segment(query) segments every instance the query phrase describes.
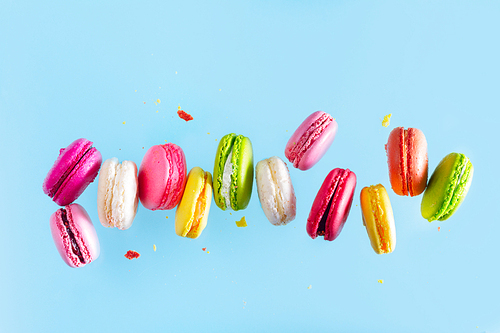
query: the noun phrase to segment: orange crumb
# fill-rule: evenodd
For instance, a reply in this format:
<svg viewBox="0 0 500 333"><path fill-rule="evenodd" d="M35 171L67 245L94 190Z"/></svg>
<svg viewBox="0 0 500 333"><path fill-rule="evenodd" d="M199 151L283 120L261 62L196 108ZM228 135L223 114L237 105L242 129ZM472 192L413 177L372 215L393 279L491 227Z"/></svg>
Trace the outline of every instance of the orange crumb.
<svg viewBox="0 0 500 333"><path fill-rule="evenodd" d="M146 104L145 100L143 103Z"/></svg>
<svg viewBox="0 0 500 333"><path fill-rule="evenodd" d="M140 254L139 253L135 251L129 250L124 256L128 259L130 260L135 259L140 257Z"/></svg>
<svg viewBox="0 0 500 333"><path fill-rule="evenodd" d="M205 247L201 249L204 251L206 251L206 247Z"/></svg>
<svg viewBox="0 0 500 333"><path fill-rule="evenodd" d="M182 110L178 110L177 113L181 119L185 120L186 122L194 119L193 118L193 117L189 114Z"/></svg>
<svg viewBox="0 0 500 333"><path fill-rule="evenodd" d="M166 216L167 219L170 217Z"/></svg>
<svg viewBox="0 0 500 333"><path fill-rule="evenodd" d="M440 231L441 227L438 227L438 231Z"/></svg>

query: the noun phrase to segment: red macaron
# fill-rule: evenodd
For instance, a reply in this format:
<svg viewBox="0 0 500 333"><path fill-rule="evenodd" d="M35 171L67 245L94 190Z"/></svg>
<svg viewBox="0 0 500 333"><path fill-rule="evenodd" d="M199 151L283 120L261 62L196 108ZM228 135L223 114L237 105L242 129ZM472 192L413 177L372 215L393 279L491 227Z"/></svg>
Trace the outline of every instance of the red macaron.
<svg viewBox="0 0 500 333"><path fill-rule="evenodd" d="M389 176L392 188L395 193L402 196L416 196L422 193L425 189L427 184L428 172L427 141L423 132L415 128L409 128L406 130L402 127L397 127L392 130L389 136L388 141L385 147L388 159Z"/></svg>
<svg viewBox="0 0 500 333"><path fill-rule="evenodd" d="M318 236L324 236L324 240L333 241L339 235L348 217L352 203L356 184L356 174L348 169L336 168L329 173L325 179L314 201L307 221L306 230L310 237L314 239Z"/></svg>

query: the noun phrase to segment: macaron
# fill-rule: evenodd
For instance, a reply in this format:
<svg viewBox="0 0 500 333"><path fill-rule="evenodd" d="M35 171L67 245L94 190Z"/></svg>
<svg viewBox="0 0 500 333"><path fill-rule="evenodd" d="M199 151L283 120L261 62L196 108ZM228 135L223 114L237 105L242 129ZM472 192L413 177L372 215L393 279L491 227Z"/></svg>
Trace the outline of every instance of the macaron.
<svg viewBox="0 0 500 333"><path fill-rule="evenodd" d="M268 220L274 225L285 225L296 218L296 199L288 168L283 160L276 156L270 158L262 160L258 162L255 169L256 177L256 182L258 194L262 208Z"/></svg>
<svg viewBox="0 0 500 333"><path fill-rule="evenodd" d="M338 237L348 217L352 203L356 184L356 174L348 169L336 168L329 172L319 190L314 201L307 221L306 228L308 234L313 239L319 236L324 236L324 240L332 241Z"/></svg>
<svg viewBox="0 0 500 333"><path fill-rule="evenodd" d="M363 222L366 228L372 247L377 254L390 253L395 250L396 242L396 233L392 207L386 190L384 186L380 184L362 188L360 196L360 200Z"/></svg>
<svg viewBox="0 0 500 333"><path fill-rule="evenodd" d="M64 262L71 267L82 267L98 258L100 253L100 246L96 231L90 218L85 209L78 204L71 204L67 206L59 209L50 216L50 227L52 236L57 249Z"/></svg>
<svg viewBox="0 0 500 333"><path fill-rule="evenodd" d="M422 193L426 187L427 183L428 173L427 142L423 132L415 128L409 128L406 130L402 127L397 127L392 130L389 136L387 144L385 145L388 161L389 175L392 188L395 193L401 196L416 196Z"/></svg>
<svg viewBox="0 0 500 333"><path fill-rule="evenodd" d="M101 168L98 184L97 205L99 219L102 225L106 227L116 227L122 230L128 229L132 224L136 214L139 200L138 195L138 186L137 165L132 161L124 161L120 164L117 158L112 158L105 161Z"/></svg>
<svg viewBox="0 0 500 333"><path fill-rule="evenodd" d="M176 212L175 219L175 230L177 235L190 238L198 238L206 226L210 208L212 196L212 177L210 173L205 171L199 167L193 167L188 175L185 190Z"/></svg>
<svg viewBox="0 0 500 333"><path fill-rule="evenodd" d="M461 204L466 197L472 181L474 169L470 159L463 154L459 153L450 153L442 159L432 174L425 192L424 193L421 204L421 210L422 216L430 222L436 220L442 221L451 217Z"/></svg>
<svg viewBox="0 0 500 333"><path fill-rule="evenodd" d="M171 143L167 143L162 145L155 145L148 149L140 165L138 178L139 184L139 197L142 204L146 208L152 210L169 210L175 207L181 200L186 181L187 169L185 157L183 150L175 144Z"/></svg>
<svg viewBox="0 0 500 333"><path fill-rule="evenodd" d="M253 164L253 154L252 145L250 139L242 135L238 135L231 133L222 137L219 143L214 164L213 179L214 200L217 206L223 210L230 209L237 211L246 208L250 200L252 191L254 167Z"/></svg>
<svg viewBox="0 0 500 333"><path fill-rule="evenodd" d="M74 141L68 147L60 149L59 155L52 167L49 171L43 183L43 192L52 198L55 203L61 206L67 205L73 202L80 196L90 183L92 183L97 175L102 162L102 157L99 151L94 147L92 142L86 139L82 138Z"/></svg>
<svg viewBox="0 0 500 333"><path fill-rule="evenodd" d="M285 148L285 157L291 162L295 168L302 170L307 170L314 166L324 155L331 145L337 132L338 125L334 118L329 114L322 111L316 111L306 118L293 134L290 138Z"/></svg>

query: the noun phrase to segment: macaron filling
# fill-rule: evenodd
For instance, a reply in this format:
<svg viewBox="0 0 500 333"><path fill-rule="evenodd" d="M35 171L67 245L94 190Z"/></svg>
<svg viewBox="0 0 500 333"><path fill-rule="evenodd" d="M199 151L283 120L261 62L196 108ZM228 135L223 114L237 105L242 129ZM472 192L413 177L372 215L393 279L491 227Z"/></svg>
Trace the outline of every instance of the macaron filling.
<svg viewBox="0 0 500 333"><path fill-rule="evenodd" d="M221 195L224 199L225 205L226 205L226 209L231 208L230 191L232 181L233 169L233 165L232 161L233 151L234 146L233 146L226 160L224 167L223 175L222 180Z"/></svg>
<svg viewBox="0 0 500 333"><path fill-rule="evenodd" d="M378 241L380 250L382 253L386 253L390 252L389 246L389 242L386 241L385 231L384 227L381 222L382 217L384 213L383 209L380 204L381 200L379 192L375 186L371 186L367 189L370 195L371 208L373 213L374 222L375 220L376 233L378 236Z"/></svg>
<svg viewBox="0 0 500 333"><path fill-rule="evenodd" d="M323 113L304 133L300 139L294 145L291 149L288 158L293 164L297 169L300 161L304 155L307 151L321 135L325 129L333 122L333 117L327 113Z"/></svg>
<svg viewBox="0 0 500 333"><path fill-rule="evenodd" d="M204 192L206 192L208 173L204 173L203 187L197 200L193 221L190 227L188 227L188 231L186 237L191 238L195 238L199 236L198 231L205 214L207 201L206 203Z"/></svg>
<svg viewBox="0 0 500 333"><path fill-rule="evenodd" d="M61 219L65 228L65 231L69 238L71 247L71 251L78 259L81 264L86 264L86 262L81 250L77 242L77 240L73 232L70 227L70 223L67 217L67 213L65 208L61 208Z"/></svg>

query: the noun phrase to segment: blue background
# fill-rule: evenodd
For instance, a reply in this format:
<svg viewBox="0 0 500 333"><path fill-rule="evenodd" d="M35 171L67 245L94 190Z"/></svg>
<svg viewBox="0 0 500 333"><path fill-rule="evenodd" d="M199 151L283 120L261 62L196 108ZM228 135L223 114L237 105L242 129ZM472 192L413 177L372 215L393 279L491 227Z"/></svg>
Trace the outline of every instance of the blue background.
<svg viewBox="0 0 500 333"><path fill-rule="evenodd" d="M300 332L318 330L342 332L500 332L498 196L496 175L499 115L499 2L463 1L454 2L238 1L113 2L89 3L2 1L0 7L0 154L2 231L0 235L0 332L178 331ZM105 159L115 157L139 162L151 145L173 142L184 148L189 170L196 165L212 172L218 140L230 131L252 138L255 162L274 155L284 158L285 143L302 120L317 109L331 113L340 125L336 139L324 158L308 172L289 167L297 198L297 218L287 226L274 227L264 218L255 188L247 210L225 213L212 204L207 228L196 241L177 237L174 230L175 211L149 211L140 205L133 226L125 231L104 228L99 222L96 208L97 182L92 183L77 201L90 213L100 239L101 256L83 269L69 269L57 254L49 229L49 216L59 207L42 193L42 181L61 149L80 136L92 140ZM421 197L398 197L390 189L384 145L392 127L419 127L427 137L430 173L448 152L464 152L474 164L475 174L468 196L456 214L447 221L429 223L420 216ZM307 237L305 223L315 195L327 173L335 167L349 168L357 174L358 182L351 213L340 236L333 243ZM393 206L397 232L397 247L391 255L375 255L361 221L359 189L379 182L386 186ZM195 118L187 123L176 115L178 105ZM138 251L142 257L130 261L123 257L128 250ZM383 116L392 112L389 128L380 126ZM245 215L249 227L237 228L235 222Z"/></svg>

